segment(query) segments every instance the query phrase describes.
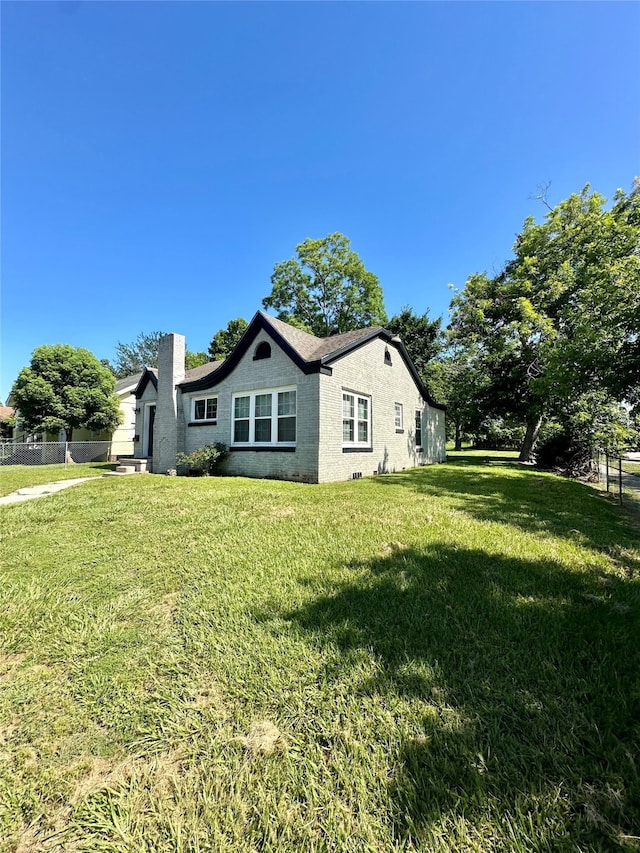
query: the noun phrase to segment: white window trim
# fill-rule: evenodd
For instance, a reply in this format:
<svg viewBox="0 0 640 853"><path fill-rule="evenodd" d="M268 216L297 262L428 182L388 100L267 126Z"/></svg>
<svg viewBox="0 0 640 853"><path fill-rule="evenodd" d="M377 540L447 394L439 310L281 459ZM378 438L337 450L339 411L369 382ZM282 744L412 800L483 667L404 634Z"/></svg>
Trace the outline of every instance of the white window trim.
<svg viewBox="0 0 640 853"><path fill-rule="evenodd" d="M394 402L394 418L395 426L396 430L404 430L403 413L403 403Z"/></svg>
<svg viewBox="0 0 640 853"><path fill-rule="evenodd" d="M204 423L209 423L213 424L217 423L217 415L218 399L217 395L209 395L203 396L192 397L190 403L190 422L194 422L199 424ZM206 409L207 407L206 400L216 400L216 418L206 418ZM205 400L205 418L196 418L196 402L200 401Z"/></svg>
<svg viewBox="0 0 640 853"><path fill-rule="evenodd" d="M298 427L297 420L297 385L291 385L278 387L234 392L231 401L231 425L230 448L237 447L241 448L254 447L258 448L269 447L296 447L298 441L277 441L279 417L296 417L296 440ZM271 394L271 442L255 441L255 418L256 398L263 394ZM236 398L250 397L249 426L249 440L245 442L236 441L234 437L235 431L235 404ZM278 416L278 393L296 391L296 410L294 415ZM245 417L238 420L246 420Z"/></svg>
<svg viewBox="0 0 640 853"><path fill-rule="evenodd" d="M421 409L416 409L415 412L416 445L416 450L424 450L424 411ZM420 443L417 442L418 422L418 417L420 420Z"/></svg>
<svg viewBox="0 0 640 853"><path fill-rule="evenodd" d="M342 436L342 444L343 448L372 448L372 400L370 395L365 394L342 388L342 393L341 400L342 410L341 427L343 431ZM344 396L349 396L353 398L354 404L354 417L347 420L354 420L354 441L345 441L344 436L343 423L345 419L344 414ZM368 438L366 442L358 441L358 424L361 419L358 418L358 399L367 400L367 432Z"/></svg>

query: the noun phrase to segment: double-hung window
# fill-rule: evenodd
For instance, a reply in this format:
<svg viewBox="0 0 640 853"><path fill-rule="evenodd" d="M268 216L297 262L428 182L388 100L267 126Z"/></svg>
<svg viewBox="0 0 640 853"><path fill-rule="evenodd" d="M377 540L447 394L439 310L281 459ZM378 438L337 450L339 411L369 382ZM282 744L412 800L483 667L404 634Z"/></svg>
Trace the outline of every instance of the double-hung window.
<svg viewBox="0 0 640 853"><path fill-rule="evenodd" d="M232 446L244 445L249 446L294 446L296 442L296 422L297 418L296 403L296 388L286 388L284 389L267 389L254 392L233 394Z"/></svg>
<svg viewBox="0 0 640 853"><path fill-rule="evenodd" d="M394 403L395 417L395 428L397 432L403 432L403 405L400 403Z"/></svg>
<svg viewBox="0 0 640 853"><path fill-rule="evenodd" d="M421 410L415 410L415 443L416 449L422 448L422 414Z"/></svg>
<svg viewBox="0 0 640 853"><path fill-rule="evenodd" d="M343 391L342 399L343 447L360 447L367 448L371 446L371 401L370 397L351 392Z"/></svg>
<svg viewBox="0 0 640 853"><path fill-rule="evenodd" d="M216 421L217 417L217 397L210 397L196 398L192 399L191 421L195 422L199 422Z"/></svg>

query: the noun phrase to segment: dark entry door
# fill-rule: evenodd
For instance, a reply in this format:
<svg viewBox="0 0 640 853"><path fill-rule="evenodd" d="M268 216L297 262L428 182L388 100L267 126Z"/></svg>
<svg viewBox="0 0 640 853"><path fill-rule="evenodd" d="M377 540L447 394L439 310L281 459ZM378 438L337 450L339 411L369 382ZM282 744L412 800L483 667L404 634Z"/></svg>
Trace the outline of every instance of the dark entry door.
<svg viewBox="0 0 640 853"><path fill-rule="evenodd" d="M147 455L151 458L153 455L153 445L154 429L154 425L156 410L156 406L149 406L148 436L148 450Z"/></svg>

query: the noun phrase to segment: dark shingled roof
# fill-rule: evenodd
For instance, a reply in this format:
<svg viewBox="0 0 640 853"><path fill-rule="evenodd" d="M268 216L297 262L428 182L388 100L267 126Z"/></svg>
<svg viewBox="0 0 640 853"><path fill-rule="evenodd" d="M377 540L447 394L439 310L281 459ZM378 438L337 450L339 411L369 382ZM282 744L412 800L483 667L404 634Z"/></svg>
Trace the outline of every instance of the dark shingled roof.
<svg viewBox="0 0 640 853"><path fill-rule="evenodd" d="M139 382L143 371L138 372L138 373L116 380L114 390L117 393L131 386L136 386Z"/></svg>
<svg viewBox="0 0 640 853"><path fill-rule="evenodd" d="M411 361L401 340L382 327L377 326L354 330L343 333L321 338L290 325L259 310L254 316L236 346L227 359L208 363L187 371L183 380L178 384L184 392L199 391L214 387L234 370L261 330L266 329L304 373L331 372L331 362L375 338L380 338L393 347L400 353L425 399L435 405ZM149 378L157 386L157 369L147 369L136 390L136 396L141 395Z"/></svg>
<svg viewBox="0 0 640 853"><path fill-rule="evenodd" d="M270 316L259 310L256 316L260 316L281 335L290 346L306 361L314 360L313 353L318 346L322 339Z"/></svg>
<svg viewBox="0 0 640 853"><path fill-rule="evenodd" d="M198 380L208 376L218 370L225 360L220 360L213 362L209 362L186 371L184 381L187 382Z"/></svg>
<svg viewBox="0 0 640 853"><path fill-rule="evenodd" d="M321 338L296 328L276 318L271 317L263 312L258 312L290 345L305 361L325 360L333 354L360 341L376 336L379 332L383 331L382 327L369 327Z"/></svg>

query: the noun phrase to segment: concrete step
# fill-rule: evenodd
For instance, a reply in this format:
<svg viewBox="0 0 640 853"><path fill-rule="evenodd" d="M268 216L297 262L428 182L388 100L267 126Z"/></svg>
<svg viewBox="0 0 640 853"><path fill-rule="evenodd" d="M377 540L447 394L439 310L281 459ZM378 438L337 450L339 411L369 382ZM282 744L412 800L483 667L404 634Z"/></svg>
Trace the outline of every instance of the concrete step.
<svg viewBox="0 0 640 853"><path fill-rule="evenodd" d="M118 463L123 466L134 466L136 471L140 473L146 472L147 470L148 459L128 458L118 458Z"/></svg>
<svg viewBox="0 0 640 853"><path fill-rule="evenodd" d="M135 474L137 471L135 466L131 465L120 465L116 467L115 472L121 474Z"/></svg>

